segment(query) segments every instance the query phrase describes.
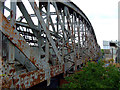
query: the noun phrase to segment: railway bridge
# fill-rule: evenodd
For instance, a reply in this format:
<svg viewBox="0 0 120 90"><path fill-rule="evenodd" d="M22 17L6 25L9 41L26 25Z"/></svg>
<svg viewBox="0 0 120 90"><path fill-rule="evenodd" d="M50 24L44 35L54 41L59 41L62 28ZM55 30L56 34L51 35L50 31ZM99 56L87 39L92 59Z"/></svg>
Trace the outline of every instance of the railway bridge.
<svg viewBox="0 0 120 90"><path fill-rule="evenodd" d="M87 61L92 60L96 60L100 57L101 53L100 46L98 45L94 30L89 20L85 14L72 2L69 0L13 0L1 0L0 3L0 87L3 88L29 88L46 80L49 87L51 79L52 78L60 74L64 74L64 76L69 73L77 71L79 67L87 62Z"/></svg>

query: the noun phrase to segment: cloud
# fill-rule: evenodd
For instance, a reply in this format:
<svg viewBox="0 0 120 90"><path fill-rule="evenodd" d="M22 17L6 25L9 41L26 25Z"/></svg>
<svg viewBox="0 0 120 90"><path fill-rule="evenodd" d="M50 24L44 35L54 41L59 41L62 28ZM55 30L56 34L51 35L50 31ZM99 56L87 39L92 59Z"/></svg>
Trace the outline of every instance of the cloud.
<svg viewBox="0 0 120 90"><path fill-rule="evenodd" d="M116 0L78 0L80 1L76 0L72 0L86 15L89 19L92 24L93 28L94 28L98 43L99 43L102 48L102 44L103 40L117 40L118 38L118 2L120 1Z"/></svg>

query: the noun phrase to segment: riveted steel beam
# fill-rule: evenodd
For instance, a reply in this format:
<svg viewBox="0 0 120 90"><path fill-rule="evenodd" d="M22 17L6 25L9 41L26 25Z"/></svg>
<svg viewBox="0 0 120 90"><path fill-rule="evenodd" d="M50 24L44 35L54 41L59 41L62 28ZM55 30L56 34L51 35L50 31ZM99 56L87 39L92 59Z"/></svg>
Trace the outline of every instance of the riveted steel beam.
<svg viewBox="0 0 120 90"><path fill-rule="evenodd" d="M61 58L57 48L56 47L54 42L52 38L51 37L50 33L47 26L46 25L41 15L40 14L39 10L35 2L30 2L31 5L33 9L34 10L36 15L44 30L47 35L48 39L52 46L58 58L60 63L61 63Z"/></svg>
<svg viewBox="0 0 120 90"><path fill-rule="evenodd" d="M78 70L77 67L82 65L80 64L85 64L87 61L91 59L96 60L100 55L100 48L97 42L93 28L90 22L85 14L73 3L71 1L67 2L63 2L59 0L55 0L59 2L52 1L54 0L49 0L46 2L37 2L37 3L33 0L33 2L30 0L28 2L33 10L33 14L24 6L28 5L24 3L23 0L18 0L21 2L11 2L10 4L10 8L9 8L3 4L5 3L0 3L0 11L1 9L0 16L0 61L2 62L1 66L3 66L3 72L7 77L8 78L4 77L3 87L7 86L7 88L11 87L18 88L28 88L33 86L46 80L47 80L47 86L51 84L50 83L51 78L62 73L65 75L69 73L72 73ZM20 16L17 20L16 16L19 13L17 13L16 9L17 5L19 9L23 16ZM11 12L9 16L5 18L4 10L5 9L10 12ZM24 18L26 21L26 23L24 23ZM38 23L36 25L36 19ZM10 68L7 71L6 68ZM5 85L6 80L8 80L6 84Z"/></svg>

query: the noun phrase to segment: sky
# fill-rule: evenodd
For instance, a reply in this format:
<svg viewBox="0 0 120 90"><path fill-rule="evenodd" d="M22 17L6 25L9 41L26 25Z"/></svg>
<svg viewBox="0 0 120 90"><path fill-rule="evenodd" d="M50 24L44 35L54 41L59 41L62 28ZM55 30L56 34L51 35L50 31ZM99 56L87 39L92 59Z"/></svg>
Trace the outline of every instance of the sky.
<svg viewBox="0 0 120 90"><path fill-rule="evenodd" d="M103 47L103 40L112 41L110 40L114 41L118 40L118 4L119 0L70 0L75 4L83 11L90 21L94 29L94 33L95 32L98 43L102 49ZM28 0L24 0L24 2L26 1ZM7 2L6 4L8 4Z"/></svg>
<svg viewBox="0 0 120 90"><path fill-rule="evenodd" d="M118 4L119 0L70 0L74 3L84 12L90 21L94 29L98 43L101 47L102 49L103 47L103 40L112 41L110 40L114 41L118 40Z"/></svg>

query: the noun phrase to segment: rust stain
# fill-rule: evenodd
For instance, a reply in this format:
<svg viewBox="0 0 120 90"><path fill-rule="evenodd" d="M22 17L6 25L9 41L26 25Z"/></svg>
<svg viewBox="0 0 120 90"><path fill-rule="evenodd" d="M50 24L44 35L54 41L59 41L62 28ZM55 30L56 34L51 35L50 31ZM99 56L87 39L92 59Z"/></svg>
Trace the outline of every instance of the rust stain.
<svg viewBox="0 0 120 90"><path fill-rule="evenodd" d="M19 88L21 86L18 84L17 83L16 88Z"/></svg>
<svg viewBox="0 0 120 90"><path fill-rule="evenodd" d="M37 8L38 10L36 2L34 0L34 7L37 11Z"/></svg>
<svg viewBox="0 0 120 90"><path fill-rule="evenodd" d="M8 72L12 73L13 72L14 74L15 70L16 69L12 69Z"/></svg>
<svg viewBox="0 0 120 90"><path fill-rule="evenodd" d="M31 57L31 61L34 65L35 64L35 60L36 62L35 57Z"/></svg>
<svg viewBox="0 0 120 90"><path fill-rule="evenodd" d="M3 86L8 88L9 87L12 85L12 81L14 85L15 86L18 88L21 86L23 88L25 88L33 86L45 80L46 76L45 78L46 74L45 76L46 73L44 69L41 69L40 68L42 67L43 68L42 64L41 66L40 66L38 62L37 63L38 57L37 59L36 55L31 55L31 53L33 49L30 48L33 48L28 45L28 44L15 28L16 24L12 26L11 24L4 15L0 12L0 17L1 15L0 19L3 21L0 22L0 26L1 26L3 30L1 30L3 34L5 34L12 43L18 48L19 48L19 49L26 57L27 58L36 66L37 66L40 70L32 71L31 72L23 73L19 75L14 75L13 79L10 79L9 77L1 79L3 80ZM65 66L63 65L57 65L55 66L51 66L50 69L50 76L53 77L59 74L64 72ZM11 65L12 67L9 71L10 75L11 74L15 73L14 65L13 64ZM66 43L67 47L68 47L67 51L69 52L72 50L68 48L72 47L68 44L70 43ZM34 7L37 11L39 8L37 6L36 2L34 2ZM68 26L69 30L71 29L70 25L70 21L66 21L68 22ZM12 19L13 17L13 13L12 9L10 13L11 17ZM74 34L73 29L72 27L72 35ZM57 42L56 44L57 48L59 46ZM46 25L46 29L49 30L49 29ZM40 12L41 17L42 16L42 12ZM74 46L74 44L72 41L72 46ZM94 46L92 47L96 49ZM30 49L31 51L29 54ZM5 68L5 65L1 65L4 66ZM57 14L59 14L58 11ZM10 56L13 57L13 55ZM85 62L87 61L86 59ZM43 62L45 62L44 60ZM14 21L15 23L15 20ZM57 62L57 59L56 60Z"/></svg>
<svg viewBox="0 0 120 90"><path fill-rule="evenodd" d="M12 84L13 80L11 80L13 79L9 80L9 88Z"/></svg>
<svg viewBox="0 0 120 90"><path fill-rule="evenodd" d="M10 40L13 40L13 37L10 37ZM9 37L9 36L8 35L8 37Z"/></svg>
<svg viewBox="0 0 120 90"><path fill-rule="evenodd" d="M22 86L20 87L25 88L25 85L23 84L20 85Z"/></svg>
<svg viewBox="0 0 120 90"><path fill-rule="evenodd" d="M22 44L20 40L18 40L18 41L21 47Z"/></svg>
<svg viewBox="0 0 120 90"><path fill-rule="evenodd" d="M9 38L11 42L12 41L16 47L18 47L21 52L23 52L23 53L28 59L29 57L29 61L30 59L34 64L35 65L36 65L36 67L40 68L37 66L36 63L37 65L36 60L34 60L32 61L29 55L29 51L27 51L31 48L30 47L26 41L25 41L23 37L20 36L17 30L15 30L15 28L10 25L10 23L6 18L6 16L5 18L1 12L0 11L0 15L2 16L3 25L2 23L2 28L3 28L5 29L1 31L8 37L8 40Z"/></svg>
<svg viewBox="0 0 120 90"><path fill-rule="evenodd" d="M48 26L46 26L46 29L49 30Z"/></svg>
<svg viewBox="0 0 120 90"><path fill-rule="evenodd" d="M41 17L42 16L42 12L40 12Z"/></svg>
<svg viewBox="0 0 120 90"><path fill-rule="evenodd" d="M22 83L20 85L22 88L28 88L33 86L45 80L45 71L43 69L37 70L37 71L32 71L33 72L23 73L24 74L18 75L18 76L15 76L15 79L12 80L14 81L14 84L16 86L17 89L19 87L19 85L18 86L16 86L19 81L21 82L21 80L25 81L24 80L27 81L26 84L30 83L30 85L25 85L25 83L24 84ZM31 77L31 75L33 76ZM19 78L21 78L19 79ZM21 79L22 78L22 79ZM21 80L20 80L21 79Z"/></svg>
<svg viewBox="0 0 120 90"><path fill-rule="evenodd" d="M11 10L10 13L11 18L13 18L13 10Z"/></svg>
<svg viewBox="0 0 120 90"><path fill-rule="evenodd" d="M63 69L64 65L60 66L61 65L55 65L57 66L52 66L51 69L51 77L53 77L61 73L63 73L64 70Z"/></svg>
<svg viewBox="0 0 120 90"><path fill-rule="evenodd" d="M15 85L19 80L20 79L13 79L13 84Z"/></svg>
<svg viewBox="0 0 120 90"><path fill-rule="evenodd" d="M21 78L26 78L24 77L28 74L25 73L18 76Z"/></svg>

